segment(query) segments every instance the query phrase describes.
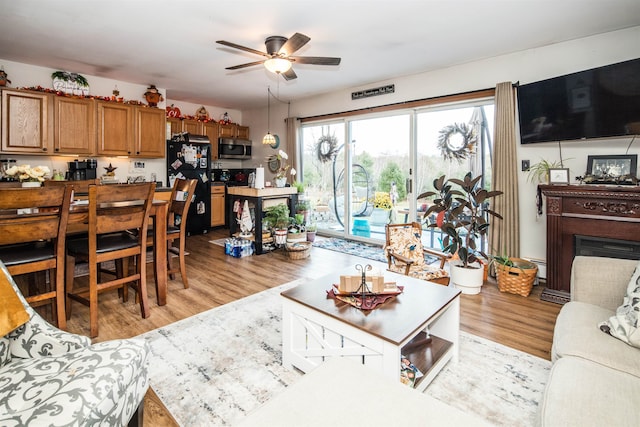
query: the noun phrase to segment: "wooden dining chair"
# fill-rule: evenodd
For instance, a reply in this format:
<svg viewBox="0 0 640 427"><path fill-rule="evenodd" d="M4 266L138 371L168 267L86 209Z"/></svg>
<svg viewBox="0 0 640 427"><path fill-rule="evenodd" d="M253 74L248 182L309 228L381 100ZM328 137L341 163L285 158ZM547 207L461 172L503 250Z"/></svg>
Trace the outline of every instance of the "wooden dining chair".
<svg viewBox="0 0 640 427"><path fill-rule="evenodd" d="M34 307L51 303L53 316L56 320L58 328L66 330L64 273L66 232L71 199L71 187L53 187L49 188L0 188L0 258L13 276L49 271L49 282L44 290L36 289L26 297L27 302Z"/></svg>
<svg viewBox="0 0 640 427"><path fill-rule="evenodd" d="M175 179L172 189L167 210L167 251L166 255L167 269L167 273L172 280L175 279L175 273L180 273L184 288L188 288L188 279L186 273L186 264L185 257L186 253L185 244L187 219L190 207L194 197L195 190L197 183L197 179ZM147 242L148 246L155 246L155 235L151 227L148 231ZM178 266L173 266L173 259L174 255L178 257ZM157 283L158 278L155 275L157 270L154 263L154 275ZM177 240L177 246L173 245ZM154 255L154 262L156 258Z"/></svg>
<svg viewBox="0 0 640 427"><path fill-rule="evenodd" d="M188 281L186 273L185 250L186 227L188 214L190 206L193 200L197 183L196 179L187 180L183 179L176 179L172 188L172 193L168 208L167 245L167 257L168 273L171 279L174 279L175 273L180 273L184 288L188 288ZM173 254L178 255L178 265L174 267L172 262ZM174 245L177 239L177 246Z"/></svg>
<svg viewBox="0 0 640 427"><path fill-rule="evenodd" d="M89 306L90 316L90 337L98 336L98 295L106 290L119 289L126 302L126 285L132 286L136 290L142 317L146 318L150 316L146 286L146 252L149 215L155 189L155 183L135 184L89 185L88 226L88 238L69 240L67 247L67 293L68 297L67 316L71 313L70 300L75 300ZM74 270L77 259L89 263L89 279L88 287L74 289ZM100 265L108 261L116 262L117 277L102 281ZM127 260L130 256L134 258L134 267L131 272ZM132 229L139 230L134 237L127 231Z"/></svg>

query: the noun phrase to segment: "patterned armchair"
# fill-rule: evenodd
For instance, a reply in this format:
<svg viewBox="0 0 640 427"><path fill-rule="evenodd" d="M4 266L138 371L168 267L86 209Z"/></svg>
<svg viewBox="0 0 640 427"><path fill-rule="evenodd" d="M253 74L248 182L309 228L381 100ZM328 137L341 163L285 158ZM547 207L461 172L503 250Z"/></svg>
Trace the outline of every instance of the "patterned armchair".
<svg viewBox="0 0 640 427"><path fill-rule="evenodd" d="M27 304L4 265L0 261L0 324L4 331L15 327L7 319L14 312L20 312L17 317L25 316L15 323L27 322L0 338L0 425L5 426L133 426L142 426L143 399L149 385L148 372L148 345L140 339L127 339L104 342L92 345L89 338L64 332L54 327L44 320Z"/></svg>
<svg viewBox="0 0 640 427"><path fill-rule="evenodd" d="M387 224L385 227L386 241L385 250L388 262L388 270L401 274L447 286L449 283L449 273L443 268L448 256L444 253L429 249L423 247L421 238L422 234L422 227L418 222L404 224ZM429 255L440 259L440 264L439 268L428 264L425 260L425 255Z"/></svg>

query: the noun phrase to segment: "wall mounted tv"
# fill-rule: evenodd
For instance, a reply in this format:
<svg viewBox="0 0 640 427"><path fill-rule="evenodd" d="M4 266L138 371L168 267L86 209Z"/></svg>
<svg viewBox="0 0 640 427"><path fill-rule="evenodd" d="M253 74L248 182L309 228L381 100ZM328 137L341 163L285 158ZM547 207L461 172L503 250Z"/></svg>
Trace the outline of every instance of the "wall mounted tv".
<svg viewBox="0 0 640 427"><path fill-rule="evenodd" d="M615 137L640 134L640 59L636 59L519 86L518 91L518 108L521 142L523 144L543 142Z"/></svg>

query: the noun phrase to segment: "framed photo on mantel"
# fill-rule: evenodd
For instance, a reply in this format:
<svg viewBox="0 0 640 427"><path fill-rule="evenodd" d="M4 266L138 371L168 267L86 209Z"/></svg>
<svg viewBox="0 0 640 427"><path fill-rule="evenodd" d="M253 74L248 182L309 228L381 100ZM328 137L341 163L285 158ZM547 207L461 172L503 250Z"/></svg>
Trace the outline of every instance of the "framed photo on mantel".
<svg viewBox="0 0 640 427"><path fill-rule="evenodd" d="M569 184L569 168L549 168L549 184L553 185L554 184L562 184L566 185Z"/></svg>
<svg viewBox="0 0 640 427"><path fill-rule="evenodd" d="M627 154L623 155L588 155L585 183L604 184L633 184L637 183L637 154L630 155Z"/></svg>

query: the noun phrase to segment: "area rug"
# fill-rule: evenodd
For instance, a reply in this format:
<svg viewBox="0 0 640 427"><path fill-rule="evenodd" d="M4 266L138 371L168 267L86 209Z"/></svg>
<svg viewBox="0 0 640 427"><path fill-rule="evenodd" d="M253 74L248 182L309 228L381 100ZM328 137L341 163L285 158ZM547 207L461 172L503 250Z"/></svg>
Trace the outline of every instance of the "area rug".
<svg viewBox="0 0 640 427"><path fill-rule="evenodd" d="M368 244L339 238L331 237L316 240L313 244L314 247L335 251L361 257L381 262L386 263L387 259L381 246Z"/></svg>
<svg viewBox="0 0 640 427"><path fill-rule="evenodd" d="M301 279L213 309L142 335L151 347L150 368L151 385L180 425L186 426L234 425L249 413L299 379L301 373L283 368L281 364L281 308L279 293L302 282ZM532 426L542 393L549 374L550 362L461 331L459 363L447 366L427 389L426 393L468 413L476 415L496 425L513 426Z"/></svg>

